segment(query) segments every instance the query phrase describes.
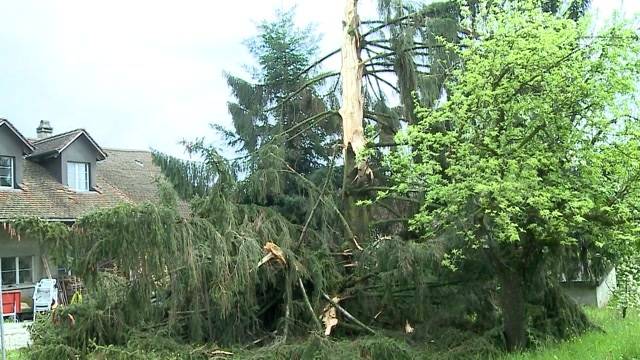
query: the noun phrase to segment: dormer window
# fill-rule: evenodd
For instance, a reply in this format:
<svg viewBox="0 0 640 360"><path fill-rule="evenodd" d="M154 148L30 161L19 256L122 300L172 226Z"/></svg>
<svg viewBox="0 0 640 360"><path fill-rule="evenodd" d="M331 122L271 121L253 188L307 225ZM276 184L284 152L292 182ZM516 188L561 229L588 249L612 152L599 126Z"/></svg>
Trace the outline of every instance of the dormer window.
<svg viewBox="0 0 640 360"><path fill-rule="evenodd" d="M0 156L0 189L14 188L15 165L13 157L4 156Z"/></svg>
<svg viewBox="0 0 640 360"><path fill-rule="evenodd" d="M82 162L67 162L67 183L69 188L76 191L82 192L86 192L90 191L90 164Z"/></svg>

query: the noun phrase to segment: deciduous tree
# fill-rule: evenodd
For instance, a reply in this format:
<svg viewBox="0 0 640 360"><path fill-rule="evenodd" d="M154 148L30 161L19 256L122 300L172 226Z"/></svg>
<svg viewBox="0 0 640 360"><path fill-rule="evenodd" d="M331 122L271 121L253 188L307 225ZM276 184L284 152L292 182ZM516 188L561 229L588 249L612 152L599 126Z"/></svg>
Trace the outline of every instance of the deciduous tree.
<svg viewBox="0 0 640 360"><path fill-rule="evenodd" d="M418 124L412 126L398 139L408 147L390 157L398 193L416 189L424 191L424 204L411 223L425 241L445 237L464 240L459 256L483 254L492 265L498 280L506 345L511 351L526 346L528 322L527 302L545 289L536 286L549 270L548 261L557 260L562 249L576 242L576 235L588 233L603 244L629 235L637 221L635 205L639 189L640 157L637 121L629 116L639 74L637 34L618 23L596 35L588 33L588 23L565 19L543 12L534 1L510 1L503 9L491 8L473 37L466 37L459 55L464 66L455 72L448 101L438 108L418 107Z"/></svg>

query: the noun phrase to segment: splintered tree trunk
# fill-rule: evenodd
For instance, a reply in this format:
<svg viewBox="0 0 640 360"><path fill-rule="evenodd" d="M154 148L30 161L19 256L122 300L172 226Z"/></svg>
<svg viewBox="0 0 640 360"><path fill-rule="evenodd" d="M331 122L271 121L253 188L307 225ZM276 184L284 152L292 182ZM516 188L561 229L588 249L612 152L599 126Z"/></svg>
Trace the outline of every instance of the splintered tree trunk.
<svg viewBox="0 0 640 360"><path fill-rule="evenodd" d="M354 236L361 239L366 237L368 230L368 211L363 207L355 206L358 199L358 193L357 188L368 182L371 175L370 170L364 162L358 164L357 155L365 146L364 129L364 99L362 87L364 67L360 55L361 51L359 27L359 18L357 12L357 0L346 0L343 24L343 43L341 49L342 68L341 66L342 105L339 111L342 118L343 127L344 163L343 196L345 216L352 231L346 231L348 237Z"/></svg>
<svg viewBox="0 0 640 360"><path fill-rule="evenodd" d="M345 12L343 23L343 42L341 50L342 65L341 70L342 92L342 105L339 111L343 122L343 135L344 149L345 153L350 150L355 154L361 150L365 144L363 124L364 115L364 111L362 87L364 67L360 55L361 51L360 44L359 23L357 11L357 0L346 0Z"/></svg>
<svg viewBox="0 0 640 360"><path fill-rule="evenodd" d="M499 278L501 286L500 298L502 307L503 319L503 327L507 350L511 352L523 349L526 345L527 340L526 333L526 313L525 302L526 304L524 277L521 269L516 269L510 268L508 269L503 269L499 273Z"/></svg>

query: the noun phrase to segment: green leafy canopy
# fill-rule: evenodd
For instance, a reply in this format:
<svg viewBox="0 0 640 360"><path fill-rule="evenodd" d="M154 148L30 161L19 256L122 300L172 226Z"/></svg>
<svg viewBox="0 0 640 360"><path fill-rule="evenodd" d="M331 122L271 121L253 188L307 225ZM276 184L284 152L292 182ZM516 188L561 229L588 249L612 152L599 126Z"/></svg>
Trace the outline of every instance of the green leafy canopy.
<svg viewBox="0 0 640 360"><path fill-rule="evenodd" d="M616 23L593 37L588 31L588 23L563 19L543 12L531 1L510 2L504 11L489 11L477 36L466 38L459 53L464 66L456 72L445 104L435 109L418 107L419 122L397 137L410 150L396 153L389 158L398 192L415 189L424 190L424 204L412 224L428 239L453 230L475 247L489 243L516 243L528 237L543 244L565 244L573 242L576 235L588 229L604 243L623 235L637 219L634 201L637 197L640 171L637 121L631 116L638 75L638 42L636 34L623 24Z"/></svg>

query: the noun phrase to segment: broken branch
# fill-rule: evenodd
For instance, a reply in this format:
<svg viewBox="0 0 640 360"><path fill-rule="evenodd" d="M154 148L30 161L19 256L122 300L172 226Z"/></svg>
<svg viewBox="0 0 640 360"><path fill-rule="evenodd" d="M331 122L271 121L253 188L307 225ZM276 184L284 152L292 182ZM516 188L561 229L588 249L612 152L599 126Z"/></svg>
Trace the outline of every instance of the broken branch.
<svg viewBox="0 0 640 360"><path fill-rule="evenodd" d="M372 329L363 323L352 315L331 298L330 296L325 293L323 293L323 297L333 306L339 311L348 319L352 321L364 329L371 333L371 334L376 335L376 332Z"/></svg>

